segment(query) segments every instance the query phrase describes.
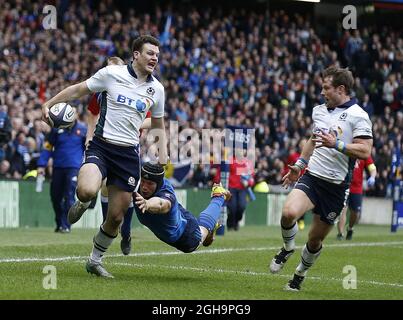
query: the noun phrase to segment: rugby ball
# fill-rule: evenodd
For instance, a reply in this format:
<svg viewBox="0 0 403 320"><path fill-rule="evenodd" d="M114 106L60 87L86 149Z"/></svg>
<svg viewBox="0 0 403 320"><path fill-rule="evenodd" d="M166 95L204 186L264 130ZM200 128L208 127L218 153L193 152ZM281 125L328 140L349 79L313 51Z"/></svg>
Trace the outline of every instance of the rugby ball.
<svg viewBox="0 0 403 320"><path fill-rule="evenodd" d="M53 105L49 110L49 122L52 127L57 128L63 129L71 127L76 119L76 112L74 108L70 105L67 103L60 103Z"/></svg>

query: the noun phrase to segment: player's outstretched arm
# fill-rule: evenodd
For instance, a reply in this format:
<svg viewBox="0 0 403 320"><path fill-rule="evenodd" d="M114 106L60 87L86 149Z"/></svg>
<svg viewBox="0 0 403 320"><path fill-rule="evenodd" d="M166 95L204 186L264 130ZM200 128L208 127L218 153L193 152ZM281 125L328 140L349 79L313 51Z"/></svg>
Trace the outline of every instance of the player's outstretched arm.
<svg viewBox="0 0 403 320"><path fill-rule="evenodd" d="M171 208L171 202L165 199L163 199L159 197L153 197L147 200L143 198L140 194L136 192L135 195L135 203L142 212L142 213L149 212L147 213L160 214L165 214L169 212Z"/></svg>
<svg viewBox="0 0 403 320"><path fill-rule="evenodd" d="M49 108L54 105L61 102L67 102L81 97L90 93L91 92L88 87L85 81L72 85L64 89L52 98L44 103L42 106L42 116L44 121L48 123L49 112Z"/></svg>

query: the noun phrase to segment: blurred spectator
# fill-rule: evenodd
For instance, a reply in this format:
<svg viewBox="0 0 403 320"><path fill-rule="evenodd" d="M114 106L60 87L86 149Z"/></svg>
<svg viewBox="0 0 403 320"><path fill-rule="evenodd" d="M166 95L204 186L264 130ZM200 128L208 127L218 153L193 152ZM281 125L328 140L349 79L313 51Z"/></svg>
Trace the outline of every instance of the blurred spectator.
<svg viewBox="0 0 403 320"><path fill-rule="evenodd" d="M5 154L4 146L10 141L11 137L12 128L11 123L8 116L6 112L0 109L0 161L4 160Z"/></svg>
<svg viewBox="0 0 403 320"><path fill-rule="evenodd" d="M9 178L11 177L10 170L10 163L6 160L2 160L0 163L0 178Z"/></svg>
<svg viewBox="0 0 403 320"><path fill-rule="evenodd" d="M362 108L367 112L370 118L373 116L374 112L374 107L371 101L370 102L369 94L365 94L363 100L361 104Z"/></svg>

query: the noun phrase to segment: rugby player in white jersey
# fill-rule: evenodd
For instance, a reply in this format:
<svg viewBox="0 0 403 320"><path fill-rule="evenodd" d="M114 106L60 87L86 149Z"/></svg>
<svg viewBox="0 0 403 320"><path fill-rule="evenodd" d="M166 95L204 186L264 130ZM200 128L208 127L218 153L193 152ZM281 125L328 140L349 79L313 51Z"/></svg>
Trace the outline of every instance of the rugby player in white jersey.
<svg viewBox="0 0 403 320"><path fill-rule="evenodd" d="M112 65L102 68L94 75L85 81L68 87L46 102L42 107L43 118L47 122L49 108L56 103L71 101L93 92L102 92L100 119L97 124L94 136L86 151L84 162L78 175L77 196L78 200L70 209L68 215L69 222L72 224L78 221L100 189L103 179L107 177L107 184L109 196L109 203L107 217L100 230L95 236L93 249L86 266L88 272L104 277L112 277L101 265L102 257L118 233L120 224L132 200L132 193L138 189L141 169L139 143L139 130L149 110L151 111L151 129L158 129L156 134L159 138L159 163L166 164L167 159L166 140L164 122L164 109L165 95L163 86L152 74L158 62L159 54L159 41L154 37L146 35L134 39L132 48L133 56L133 61L127 65Z"/></svg>
<svg viewBox="0 0 403 320"><path fill-rule="evenodd" d="M312 116L313 120L313 134L304 147L300 157L294 165L290 166L290 171L283 178L283 186L287 187L296 182L294 189L288 195L282 211L281 227L284 244L280 251L275 255L270 264L270 272L278 273L295 250L295 243L294 239L298 230L296 222L306 211L313 210L313 219L307 242L302 249L300 262L295 271L293 279L289 281L285 288L287 290L299 291L307 272L321 253L322 243L333 227L334 223L345 205L348 196L350 180L356 159L367 159L370 155L372 144L372 124L366 112L359 106L354 98L350 98L350 93L354 83L352 74L349 70L336 67L329 67L323 72L322 93L326 101L324 104L314 107ZM306 172L300 177L300 172L306 168Z"/></svg>

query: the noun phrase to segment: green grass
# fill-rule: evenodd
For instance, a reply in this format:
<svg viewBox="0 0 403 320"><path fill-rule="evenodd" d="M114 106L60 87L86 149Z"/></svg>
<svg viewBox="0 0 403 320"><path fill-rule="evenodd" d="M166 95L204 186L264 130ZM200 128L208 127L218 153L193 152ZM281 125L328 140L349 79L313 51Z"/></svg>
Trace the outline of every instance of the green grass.
<svg viewBox="0 0 403 320"><path fill-rule="evenodd" d="M184 254L160 242L148 229L133 229L133 250L130 256L120 255L119 239L113 243L104 260L105 268L114 275L116 279L103 279L87 274L84 265L92 246L92 238L96 230L75 230L70 234L55 234L52 229L0 229L0 299L151 299L155 300L176 299L218 299L222 300L233 299L239 300L258 299L264 300L291 299L403 299L403 231L392 234L387 226L360 226L356 227L353 241L337 241L334 229L326 241L320 258L309 272L301 292L286 292L283 288L299 262L300 247L305 243L308 230L301 231L297 237L298 250L290 259L281 274L273 275L268 272L268 263L281 245L280 229L276 227L244 227L238 232L227 232L225 236L218 238L211 247L199 249L196 253ZM42 285L44 277L43 268L47 265L54 265L57 271L57 290L45 290ZM346 265L353 265L357 271L357 289L343 289L343 279L347 274L342 271Z"/></svg>

